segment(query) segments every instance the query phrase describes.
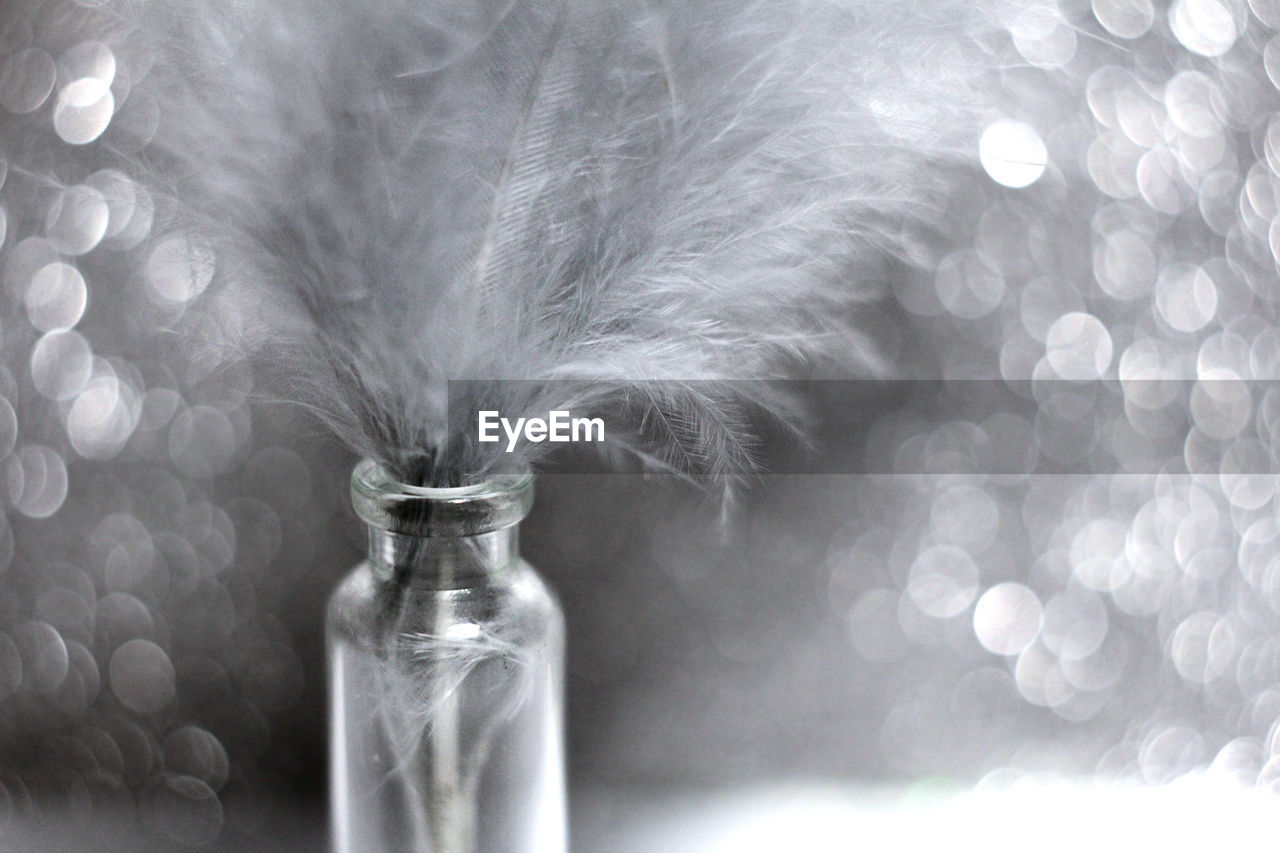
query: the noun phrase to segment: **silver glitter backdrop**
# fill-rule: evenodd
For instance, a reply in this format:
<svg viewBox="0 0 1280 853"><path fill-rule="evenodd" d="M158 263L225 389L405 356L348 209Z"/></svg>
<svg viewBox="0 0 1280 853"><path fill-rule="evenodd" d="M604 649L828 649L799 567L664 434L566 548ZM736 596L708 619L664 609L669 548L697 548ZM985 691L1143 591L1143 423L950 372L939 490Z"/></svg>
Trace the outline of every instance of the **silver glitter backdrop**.
<svg viewBox="0 0 1280 853"><path fill-rule="evenodd" d="M718 526L719 509L685 489L620 476L545 476L524 548L562 593L570 621L571 766L581 799L582 844L619 820L605 793L814 777L889 783L944 777L970 783L1041 771L1160 784L1206 775L1246 789L1280 780L1280 384L1277 258L1280 246L1280 2L1269 0L1012 2L993 52L1016 59L1001 76L1006 111L990 116L935 252L900 274L883 327L904 376L984 380L1119 380L1030 384L1035 411L942 405L927 415L877 403L824 452L874 460L875 475L770 477L746 496L728 528ZM328 589L359 556L360 533L343 496L350 462L307 417L261 400L248 365L206 367L201 348L236 336L234 315L201 315L193 326L190 304L217 281L218 257L195 237L166 230L164 206L114 163L145 153L156 107L130 91L150 70L146 53L116 26L107 0L10 4L0 21L0 839L45 816L91 833L104 850L316 841L323 834L324 706L319 620ZM39 129L43 143L6 150L4 133ZM1094 473L1033 474L1043 460Z"/></svg>

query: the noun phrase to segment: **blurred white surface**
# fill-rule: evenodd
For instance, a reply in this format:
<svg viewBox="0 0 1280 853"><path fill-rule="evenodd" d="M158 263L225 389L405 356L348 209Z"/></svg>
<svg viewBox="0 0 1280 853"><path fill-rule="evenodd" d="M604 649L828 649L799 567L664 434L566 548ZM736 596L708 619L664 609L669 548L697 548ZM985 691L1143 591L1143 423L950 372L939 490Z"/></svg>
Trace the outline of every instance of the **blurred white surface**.
<svg viewBox="0 0 1280 853"><path fill-rule="evenodd" d="M1007 784L996 781L969 789L945 789L932 784L908 788L840 786L796 783L785 786L676 794L594 793L578 798L576 853L846 853L852 851L980 850L989 853L1080 851L1224 851L1272 849L1280 799L1264 788L1241 789L1234 781L1202 774L1160 788L1031 778Z"/></svg>

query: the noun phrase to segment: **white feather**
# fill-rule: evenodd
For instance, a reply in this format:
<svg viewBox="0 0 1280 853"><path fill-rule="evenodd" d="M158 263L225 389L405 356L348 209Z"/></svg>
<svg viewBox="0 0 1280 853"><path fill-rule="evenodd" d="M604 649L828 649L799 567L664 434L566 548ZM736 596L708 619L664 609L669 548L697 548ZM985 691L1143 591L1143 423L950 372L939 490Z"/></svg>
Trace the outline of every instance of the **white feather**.
<svg viewBox="0 0 1280 853"><path fill-rule="evenodd" d="M511 457L475 441L474 426L458 418L475 400L446 400L446 380L525 379L538 384L467 384L505 416L626 409L636 415L635 429L609 436L675 468L710 474L739 470L751 454L747 415L757 408L790 423L792 405L764 387L729 382L810 374L869 375L882 368L860 308L883 298L882 258L905 253L936 218L949 170L974 149L977 93L985 70L973 38L987 23L971 4L939 0L670 0L510 0L495 2L308 0L231 1L197 4L152 3L137 13L163 56L153 78L163 113L150 173L183 219L215 243L222 297L259 322L247 343L276 368L286 394L321 411L352 449L385 461L409 481L439 483L481 478Z"/></svg>

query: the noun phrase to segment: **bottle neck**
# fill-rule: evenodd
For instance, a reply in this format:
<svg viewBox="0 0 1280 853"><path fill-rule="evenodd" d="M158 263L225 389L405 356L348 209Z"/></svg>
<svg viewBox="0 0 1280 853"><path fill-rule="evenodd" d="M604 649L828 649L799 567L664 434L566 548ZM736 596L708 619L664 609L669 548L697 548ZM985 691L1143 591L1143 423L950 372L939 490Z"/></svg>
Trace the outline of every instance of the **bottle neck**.
<svg viewBox="0 0 1280 853"><path fill-rule="evenodd" d="M518 561L518 526L533 504L532 474L501 475L462 487L424 487L398 482L387 468L369 458L357 464L352 475L351 495L356 514L368 525L369 563L377 580L400 584L448 589L482 585L515 567Z"/></svg>
<svg viewBox="0 0 1280 853"><path fill-rule="evenodd" d="M495 530L468 536L420 536L394 532L372 525L368 525L368 544L369 562L375 577L380 581L443 589L456 589L482 585L508 572L518 563L518 523Z"/></svg>

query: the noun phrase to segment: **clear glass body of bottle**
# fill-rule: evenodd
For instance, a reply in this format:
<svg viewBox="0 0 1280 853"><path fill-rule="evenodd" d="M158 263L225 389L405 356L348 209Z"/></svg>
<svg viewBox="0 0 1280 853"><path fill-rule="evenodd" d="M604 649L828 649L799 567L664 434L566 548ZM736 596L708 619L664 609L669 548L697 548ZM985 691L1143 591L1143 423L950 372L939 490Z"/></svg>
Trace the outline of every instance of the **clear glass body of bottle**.
<svg viewBox="0 0 1280 853"><path fill-rule="evenodd" d="M410 487L396 482L378 464L365 460L352 473L352 500L369 529L369 558L345 578L330 598L326 627L330 687L331 821L334 850L346 853L564 853L566 847L563 739L563 617L553 594L518 552L518 525L532 504L532 477L501 477L473 486L443 489Z"/></svg>

